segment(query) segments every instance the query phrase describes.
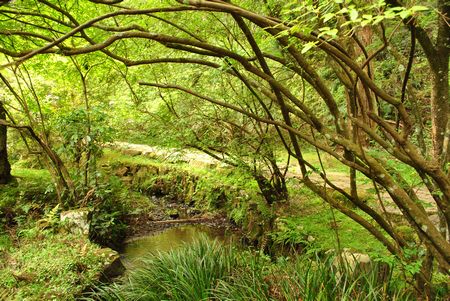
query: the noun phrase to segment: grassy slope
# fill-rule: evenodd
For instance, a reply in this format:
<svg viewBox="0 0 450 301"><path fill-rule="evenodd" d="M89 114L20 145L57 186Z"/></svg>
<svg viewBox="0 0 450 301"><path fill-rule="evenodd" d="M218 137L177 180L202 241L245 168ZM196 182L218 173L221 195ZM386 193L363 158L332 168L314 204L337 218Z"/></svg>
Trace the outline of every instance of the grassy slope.
<svg viewBox="0 0 450 301"><path fill-rule="evenodd" d="M358 252L373 254L386 254L386 249L382 244L372 237L370 233L361 226L343 214L335 210L331 209L329 205L325 203L319 198L313 195L307 190L303 189L303 194L295 200L295 204L284 212L284 217L290 224L298 225L300 231L314 238L313 246L322 249L338 249L338 243L336 235L339 235L340 248L349 248ZM362 211L358 213L363 215Z"/></svg>

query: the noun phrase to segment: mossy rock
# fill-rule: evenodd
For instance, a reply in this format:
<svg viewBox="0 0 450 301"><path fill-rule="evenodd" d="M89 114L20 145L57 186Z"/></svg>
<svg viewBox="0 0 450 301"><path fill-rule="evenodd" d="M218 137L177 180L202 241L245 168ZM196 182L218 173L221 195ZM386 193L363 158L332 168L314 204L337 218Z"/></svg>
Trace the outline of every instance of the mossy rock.
<svg viewBox="0 0 450 301"><path fill-rule="evenodd" d="M109 282L113 279L121 275L125 272L125 268L121 260L119 252L113 250L109 248L103 248L95 251L95 255L103 259L103 268L99 276L99 280L102 282Z"/></svg>

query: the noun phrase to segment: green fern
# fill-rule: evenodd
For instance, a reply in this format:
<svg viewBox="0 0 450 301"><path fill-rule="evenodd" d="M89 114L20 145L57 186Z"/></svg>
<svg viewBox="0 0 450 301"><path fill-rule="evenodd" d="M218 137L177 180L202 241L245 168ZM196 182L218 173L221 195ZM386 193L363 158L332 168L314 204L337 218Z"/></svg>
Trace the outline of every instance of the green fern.
<svg viewBox="0 0 450 301"><path fill-rule="evenodd" d="M37 221L36 226L41 229L52 229L56 228L59 224L59 216L60 204L57 204L55 207L45 214L43 218Z"/></svg>

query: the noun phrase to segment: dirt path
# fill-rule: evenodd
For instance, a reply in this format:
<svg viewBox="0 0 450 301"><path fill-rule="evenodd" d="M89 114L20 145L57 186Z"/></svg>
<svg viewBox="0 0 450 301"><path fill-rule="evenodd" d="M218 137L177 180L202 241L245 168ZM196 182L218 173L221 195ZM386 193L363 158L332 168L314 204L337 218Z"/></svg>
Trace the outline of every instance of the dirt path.
<svg viewBox="0 0 450 301"><path fill-rule="evenodd" d="M129 151L131 155L142 155L152 157L156 157L160 158L164 160L173 161L183 161L194 164L199 165L203 165L207 166L221 163L219 161L201 152L192 150L187 151L185 150L182 151L178 149L174 148L155 147L153 146L123 142L115 142L109 146L122 151Z"/></svg>

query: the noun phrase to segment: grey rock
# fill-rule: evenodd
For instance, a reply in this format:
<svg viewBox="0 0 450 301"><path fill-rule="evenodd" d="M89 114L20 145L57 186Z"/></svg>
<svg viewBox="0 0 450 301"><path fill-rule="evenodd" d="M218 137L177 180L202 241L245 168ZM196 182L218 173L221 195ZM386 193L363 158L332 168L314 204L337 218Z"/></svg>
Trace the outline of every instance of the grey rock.
<svg viewBox="0 0 450 301"><path fill-rule="evenodd" d="M89 209L85 208L78 209L61 212L60 216L60 220L67 226L67 228L71 233L87 235L89 234L89 229L90 225L88 217L89 217Z"/></svg>

